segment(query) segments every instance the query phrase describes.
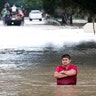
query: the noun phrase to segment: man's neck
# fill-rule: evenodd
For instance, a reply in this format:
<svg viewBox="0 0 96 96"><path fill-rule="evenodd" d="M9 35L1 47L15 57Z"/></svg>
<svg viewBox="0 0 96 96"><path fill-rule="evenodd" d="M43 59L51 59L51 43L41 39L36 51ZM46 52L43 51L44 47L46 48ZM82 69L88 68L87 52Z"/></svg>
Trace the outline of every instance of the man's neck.
<svg viewBox="0 0 96 96"><path fill-rule="evenodd" d="M62 65L63 68L64 66L67 70L69 66L69 64L67 65Z"/></svg>

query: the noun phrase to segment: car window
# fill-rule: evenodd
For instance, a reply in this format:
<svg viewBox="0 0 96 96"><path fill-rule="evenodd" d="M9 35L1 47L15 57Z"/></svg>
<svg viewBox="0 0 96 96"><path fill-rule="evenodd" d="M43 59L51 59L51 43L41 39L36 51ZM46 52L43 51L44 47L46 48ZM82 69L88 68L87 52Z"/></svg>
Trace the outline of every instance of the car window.
<svg viewBox="0 0 96 96"><path fill-rule="evenodd" d="M31 11L31 13L36 13L34 14L38 13L42 13L39 11Z"/></svg>
<svg viewBox="0 0 96 96"><path fill-rule="evenodd" d="M34 13L41 13L39 12L31 12Z"/></svg>

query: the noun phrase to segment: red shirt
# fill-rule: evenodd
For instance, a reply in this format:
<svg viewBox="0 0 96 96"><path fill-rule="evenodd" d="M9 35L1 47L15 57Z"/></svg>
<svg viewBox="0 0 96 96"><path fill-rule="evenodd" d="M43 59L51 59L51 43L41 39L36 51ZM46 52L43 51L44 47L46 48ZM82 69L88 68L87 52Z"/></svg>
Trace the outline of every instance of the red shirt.
<svg viewBox="0 0 96 96"><path fill-rule="evenodd" d="M62 66L58 66L55 71L58 72L65 70L67 71L68 70L74 69L76 71L76 75L72 76L70 76L62 78L58 78L57 81L57 85L76 85L77 79L77 71L78 71L76 66L75 66L71 64L70 64L66 70L66 68Z"/></svg>

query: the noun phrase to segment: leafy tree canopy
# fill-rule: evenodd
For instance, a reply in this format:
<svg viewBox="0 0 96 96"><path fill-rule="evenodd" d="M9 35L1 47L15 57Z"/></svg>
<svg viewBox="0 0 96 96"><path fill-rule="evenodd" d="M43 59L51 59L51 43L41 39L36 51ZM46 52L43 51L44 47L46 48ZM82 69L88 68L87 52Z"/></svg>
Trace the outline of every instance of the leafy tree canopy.
<svg viewBox="0 0 96 96"><path fill-rule="evenodd" d="M80 8L82 8L82 10L86 10L90 13L92 14L96 14L96 0L72 0L77 3Z"/></svg>

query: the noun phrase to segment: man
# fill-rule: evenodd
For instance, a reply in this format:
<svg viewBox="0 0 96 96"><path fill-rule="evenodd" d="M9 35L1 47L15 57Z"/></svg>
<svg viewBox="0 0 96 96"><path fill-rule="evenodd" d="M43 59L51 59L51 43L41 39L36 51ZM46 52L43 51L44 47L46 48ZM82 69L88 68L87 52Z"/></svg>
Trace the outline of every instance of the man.
<svg viewBox="0 0 96 96"><path fill-rule="evenodd" d="M14 4L11 8L12 9L12 13L16 14L17 12L17 8Z"/></svg>
<svg viewBox="0 0 96 96"><path fill-rule="evenodd" d="M76 85L77 79L77 75L78 71L76 66L72 64L71 63L71 58L69 54L64 54L61 59L62 59L62 65L58 66L55 71L54 74L54 76L57 80L57 85Z"/></svg>
<svg viewBox="0 0 96 96"><path fill-rule="evenodd" d="M9 12L10 9L10 5L7 1L4 6L4 8L6 8Z"/></svg>

